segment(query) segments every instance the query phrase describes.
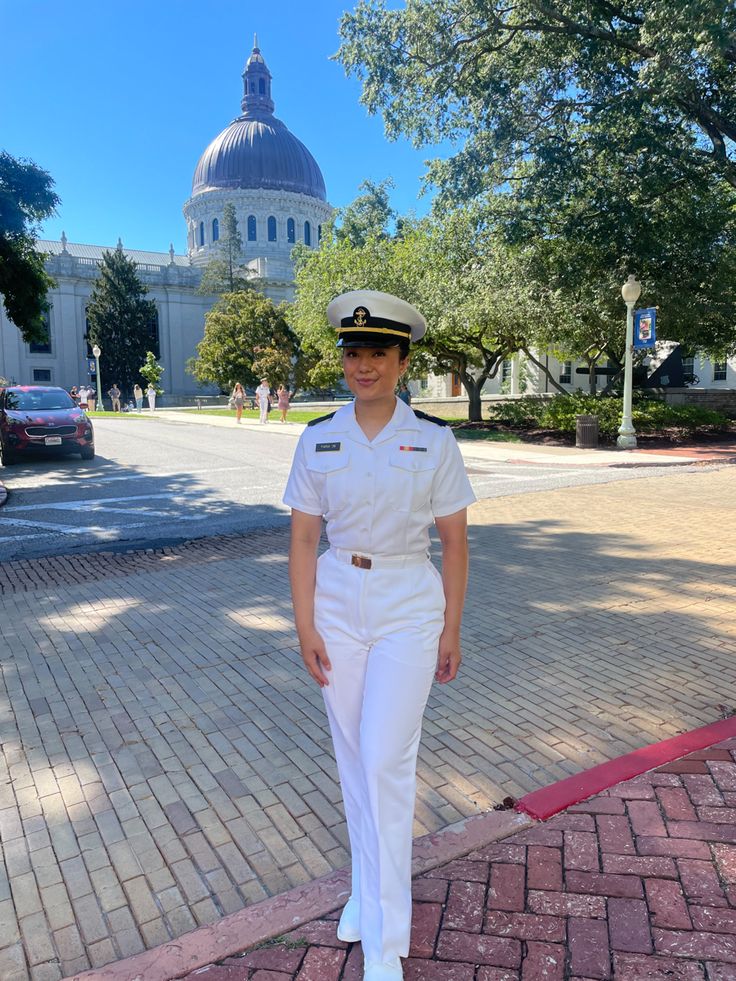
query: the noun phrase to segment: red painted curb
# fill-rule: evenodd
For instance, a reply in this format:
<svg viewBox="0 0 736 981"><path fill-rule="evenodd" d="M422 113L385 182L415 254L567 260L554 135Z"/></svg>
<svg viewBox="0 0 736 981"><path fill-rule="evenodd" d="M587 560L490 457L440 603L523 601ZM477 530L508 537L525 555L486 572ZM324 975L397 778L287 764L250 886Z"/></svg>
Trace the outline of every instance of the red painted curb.
<svg viewBox="0 0 736 981"><path fill-rule="evenodd" d="M516 809L537 820L545 820L557 813L621 782L632 778L667 763L736 735L736 717L732 717L639 749L613 760L596 766L527 795L517 802Z"/></svg>

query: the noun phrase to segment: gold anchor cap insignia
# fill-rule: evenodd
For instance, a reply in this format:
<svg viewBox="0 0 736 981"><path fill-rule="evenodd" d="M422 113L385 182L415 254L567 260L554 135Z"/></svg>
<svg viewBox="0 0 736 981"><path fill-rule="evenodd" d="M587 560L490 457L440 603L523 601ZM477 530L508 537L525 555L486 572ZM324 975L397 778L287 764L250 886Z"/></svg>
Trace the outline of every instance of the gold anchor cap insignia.
<svg viewBox="0 0 736 981"><path fill-rule="evenodd" d="M370 315L368 310L363 306L355 308L353 315L353 324L357 327L365 327L368 319Z"/></svg>

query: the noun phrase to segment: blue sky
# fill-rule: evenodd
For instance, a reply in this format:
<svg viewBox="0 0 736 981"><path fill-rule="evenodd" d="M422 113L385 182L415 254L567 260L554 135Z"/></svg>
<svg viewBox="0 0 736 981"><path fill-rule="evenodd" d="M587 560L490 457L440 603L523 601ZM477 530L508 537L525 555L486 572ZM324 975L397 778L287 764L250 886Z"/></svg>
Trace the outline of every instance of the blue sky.
<svg viewBox="0 0 736 981"><path fill-rule="evenodd" d="M166 251L172 241L177 252L185 251L185 224L180 209L190 193L193 171L204 148L240 112L241 74L257 31L259 44L271 72L276 114L311 151L323 171L330 203L339 208L354 198L361 180L392 176L396 183L391 202L402 214L412 208L423 214L429 206L430 196L418 197L429 150L414 150L407 141L390 143L384 138L382 119L369 116L359 101L360 85L329 57L339 48L337 29L341 14L351 4L334 0L262 0L261 4L230 0L146 0L110 3L99 0L0 0L3 76L0 94L0 147L17 156L30 158L51 173L62 201L58 215L44 223L43 237L58 238L64 229L70 241L113 246L120 235L126 247Z"/></svg>

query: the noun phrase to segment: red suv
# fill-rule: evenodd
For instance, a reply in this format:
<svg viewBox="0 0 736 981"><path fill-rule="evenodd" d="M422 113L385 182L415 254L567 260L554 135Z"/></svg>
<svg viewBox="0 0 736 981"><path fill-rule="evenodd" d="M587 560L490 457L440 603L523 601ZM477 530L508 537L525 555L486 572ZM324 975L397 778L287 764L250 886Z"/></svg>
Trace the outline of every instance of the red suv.
<svg viewBox="0 0 736 981"><path fill-rule="evenodd" d="M76 404L68 393L61 388L40 386L14 386L0 389L0 451L4 465L16 464L20 457L40 450L61 453L79 453L84 460L92 460L95 455L93 427L88 417Z"/></svg>

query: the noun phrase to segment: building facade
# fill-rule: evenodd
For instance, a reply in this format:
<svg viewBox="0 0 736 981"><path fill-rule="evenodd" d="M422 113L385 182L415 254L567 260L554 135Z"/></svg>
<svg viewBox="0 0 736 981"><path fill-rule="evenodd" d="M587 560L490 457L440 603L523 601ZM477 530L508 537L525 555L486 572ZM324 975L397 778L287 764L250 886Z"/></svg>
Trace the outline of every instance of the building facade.
<svg viewBox="0 0 736 981"><path fill-rule="evenodd" d="M205 315L217 298L197 293L205 265L218 252L225 204L233 204L243 245L243 262L259 280L259 287L277 303L293 297L293 266L290 254L297 242L316 249L323 225L332 216L320 167L307 149L275 115L271 89L272 77L256 42L243 72L241 114L208 145L195 168L191 194L183 208L187 231L187 253L153 252L127 249L119 239L116 246L99 246L69 242L64 232L60 241L40 240L37 248L47 255L47 268L57 285L49 294L48 342L28 346L0 306L0 375L15 383L59 385L66 388L90 381L86 310L103 252L118 248L137 263L138 273L156 307L156 321L151 325L152 345L166 371L165 382L168 397L195 395L203 390L185 368L204 332ZM115 367L105 363L104 349L100 361L104 389L115 381Z"/></svg>

